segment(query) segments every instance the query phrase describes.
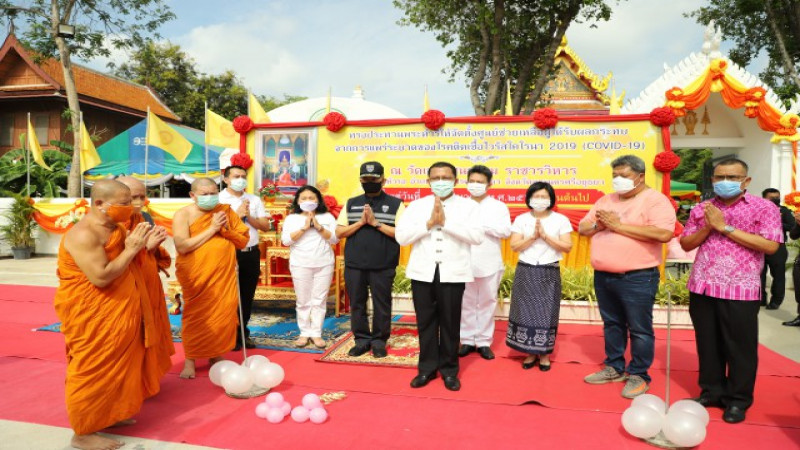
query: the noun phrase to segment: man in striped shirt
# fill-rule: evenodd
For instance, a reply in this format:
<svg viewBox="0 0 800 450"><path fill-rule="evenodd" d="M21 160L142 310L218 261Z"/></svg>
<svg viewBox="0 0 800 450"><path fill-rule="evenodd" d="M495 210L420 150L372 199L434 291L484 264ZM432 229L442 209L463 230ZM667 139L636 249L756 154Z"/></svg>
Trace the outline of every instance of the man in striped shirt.
<svg viewBox="0 0 800 450"><path fill-rule="evenodd" d="M746 189L751 180L746 162L731 158L716 163L712 177L715 197L698 205L692 210L681 239L681 247L687 251L699 248L688 284L690 295L690 314L695 331L699 365L699 384L702 392L696 400L704 406L726 407L722 418L729 424L744 421L746 409L752 406L758 359L758 316L761 292L760 275L764 262L764 256L775 253L783 239L779 209L771 202L747 193Z"/></svg>

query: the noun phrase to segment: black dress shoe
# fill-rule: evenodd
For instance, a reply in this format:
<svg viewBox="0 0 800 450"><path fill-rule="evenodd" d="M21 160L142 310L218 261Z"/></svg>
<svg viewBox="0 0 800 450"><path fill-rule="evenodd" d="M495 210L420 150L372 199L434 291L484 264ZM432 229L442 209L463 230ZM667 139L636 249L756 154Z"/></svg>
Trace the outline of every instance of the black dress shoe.
<svg viewBox="0 0 800 450"><path fill-rule="evenodd" d="M495 356L491 349L487 346L482 346L484 347L478 347L477 350L478 354L484 359L489 360L491 360L495 358Z"/></svg>
<svg viewBox="0 0 800 450"><path fill-rule="evenodd" d="M368 345L355 345L354 347L349 350L348 355L353 357L357 357L362 355L366 353L371 349Z"/></svg>
<svg viewBox="0 0 800 450"><path fill-rule="evenodd" d="M522 367L523 369L528 370L532 368L536 365L538 361L538 357L533 360L529 362L524 362L524 360L523 359Z"/></svg>
<svg viewBox="0 0 800 450"><path fill-rule="evenodd" d="M769 303L766 307L767 310L775 310L779 309L780 305L780 304L773 303Z"/></svg>
<svg viewBox="0 0 800 450"><path fill-rule="evenodd" d="M728 423L732 424L741 422L745 420L745 416L746 410L735 406L728 406L723 414L723 420Z"/></svg>
<svg viewBox="0 0 800 450"><path fill-rule="evenodd" d="M413 378L410 384L411 388L420 388L425 386L432 380L436 378L437 374L435 372L430 374L419 374Z"/></svg>
<svg viewBox="0 0 800 450"><path fill-rule="evenodd" d="M798 316L798 317L790 321L782 322L782 325L787 326L793 326L800 327L800 316Z"/></svg>
<svg viewBox="0 0 800 450"><path fill-rule="evenodd" d="M382 358L387 357L388 353L385 347L379 347L377 346L372 348L372 353L373 357L378 358Z"/></svg>
<svg viewBox="0 0 800 450"><path fill-rule="evenodd" d="M465 345L461 345L458 351L458 356L460 357L464 357L473 352L476 350L476 347L472 345L468 345L464 344Z"/></svg>
<svg viewBox="0 0 800 450"><path fill-rule="evenodd" d="M245 341L245 347L248 349L254 349L257 347L256 343L253 338L248 337Z"/></svg>
<svg viewBox="0 0 800 450"><path fill-rule="evenodd" d="M445 388L451 391L459 391L461 387L461 384L457 376L445 376L443 380L444 382Z"/></svg>
<svg viewBox="0 0 800 450"><path fill-rule="evenodd" d="M541 364L541 361L539 365L539 370L543 372L546 372L550 370L551 368L551 364Z"/></svg>
<svg viewBox="0 0 800 450"><path fill-rule="evenodd" d="M702 406L707 408L710 407L721 407L723 406L720 400L714 399L710 397L705 396L701 396L696 398L689 399L698 403Z"/></svg>

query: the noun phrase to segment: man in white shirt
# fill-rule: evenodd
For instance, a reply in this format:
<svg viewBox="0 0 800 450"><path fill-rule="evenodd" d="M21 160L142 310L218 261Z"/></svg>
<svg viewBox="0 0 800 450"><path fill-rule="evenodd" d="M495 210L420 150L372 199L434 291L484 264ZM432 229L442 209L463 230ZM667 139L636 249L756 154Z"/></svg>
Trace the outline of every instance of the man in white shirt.
<svg viewBox="0 0 800 450"><path fill-rule="evenodd" d="M412 284L412 293L419 333L420 350L417 375L411 382L411 388L419 388L426 385L441 372L447 390L460 390L458 352L461 306L465 283L473 281L470 253L472 246L480 244L483 238L478 206L474 201L452 194L457 178L456 168L448 162L436 162L428 169L428 178L433 194L411 202L397 223L395 237L399 244L412 246L406 273Z"/></svg>
<svg viewBox="0 0 800 450"><path fill-rule="evenodd" d="M471 257L474 281L466 283L463 299L461 316L459 357L463 357L476 350L483 359L490 360L495 358L491 346L495 325L494 316L499 285L505 268L501 252L501 239L509 238L511 231L510 214L507 205L487 195L491 185L492 171L484 165L477 165L469 169L467 187L473 201L477 202L480 218L480 224L485 234L482 244L472 246Z"/></svg>
<svg viewBox="0 0 800 450"><path fill-rule="evenodd" d="M259 231L268 231L270 227L271 216L267 213L259 197L246 192L247 182L247 171L243 167L232 165L225 169L223 175L227 188L219 193L219 203L230 205L248 227L250 236L247 245L244 249L236 251L238 270L240 301L242 318L244 326L245 339L244 343L247 348L255 348L255 343L250 337L250 332L247 326L250 318L253 301L260 274ZM240 350L242 345L242 338L241 333L237 333L237 341L234 351Z"/></svg>

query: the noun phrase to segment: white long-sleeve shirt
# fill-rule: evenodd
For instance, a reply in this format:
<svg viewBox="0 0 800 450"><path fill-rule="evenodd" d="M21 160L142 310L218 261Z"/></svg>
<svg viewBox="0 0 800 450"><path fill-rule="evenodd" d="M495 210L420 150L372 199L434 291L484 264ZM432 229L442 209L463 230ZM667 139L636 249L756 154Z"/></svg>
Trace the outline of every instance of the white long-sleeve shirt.
<svg viewBox="0 0 800 450"><path fill-rule="evenodd" d="M336 226L336 220L331 213L315 215L317 222L331 233L331 237L327 240L323 239L320 233L312 227L307 230L296 240L291 240L291 234L305 226L307 216L300 214L290 214L284 219L281 237L283 244L290 247L290 265L311 268L323 267L334 264L334 256L331 245L338 242L335 232Z"/></svg>
<svg viewBox="0 0 800 450"><path fill-rule="evenodd" d="M481 244L472 246L471 253L472 268L474 277L484 277L492 275L504 269L501 247L501 240L509 237L511 233L511 225L509 209L504 203L487 195L481 202L475 202L478 206L481 226L484 233L484 238Z"/></svg>
<svg viewBox="0 0 800 450"><path fill-rule="evenodd" d="M445 220L444 226L437 225L428 230L426 225L432 214L435 196L431 195L410 203L398 221L395 231L395 238L400 245L412 245L411 252L405 275L412 280L432 282L434 277L437 263L439 267L440 282L456 283L473 281L471 258L471 247L482 242L484 233L481 224L477 202L454 195L443 201Z"/></svg>

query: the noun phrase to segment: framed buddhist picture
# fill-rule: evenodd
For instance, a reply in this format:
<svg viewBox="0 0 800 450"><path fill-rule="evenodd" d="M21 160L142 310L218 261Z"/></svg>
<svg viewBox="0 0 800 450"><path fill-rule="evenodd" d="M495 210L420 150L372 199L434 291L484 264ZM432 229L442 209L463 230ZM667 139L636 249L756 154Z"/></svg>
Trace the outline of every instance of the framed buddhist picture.
<svg viewBox="0 0 800 450"><path fill-rule="evenodd" d="M261 187L267 182L273 183L285 195L292 196L300 186L315 183L316 138L316 130L288 129L258 130L255 135L256 143L256 148L257 186Z"/></svg>

